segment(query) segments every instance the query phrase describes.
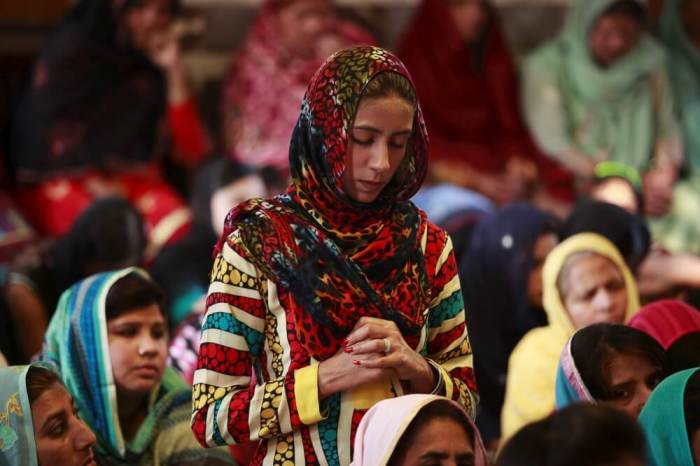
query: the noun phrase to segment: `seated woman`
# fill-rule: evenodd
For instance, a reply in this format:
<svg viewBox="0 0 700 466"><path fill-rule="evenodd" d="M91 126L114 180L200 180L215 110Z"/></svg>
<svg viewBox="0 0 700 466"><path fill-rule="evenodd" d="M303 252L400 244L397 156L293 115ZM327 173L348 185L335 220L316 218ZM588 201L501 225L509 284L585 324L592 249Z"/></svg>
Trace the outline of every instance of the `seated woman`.
<svg viewBox="0 0 700 466"><path fill-rule="evenodd" d="M655 340L643 332L623 325L600 323L581 328L572 336L562 353L557 372L556 389L556 408L560 409L571 404L582 401L589 401L619 409L636 419L644 406L652 390L661 382L668 372L668 364L665 351Z"/></svg>
<svg viewBox="0 0 700 466"><path fill-rule="evenodd" d="M465 304L468 310L467 323L470 330L470 338L475 356L474 365L480 391L480 401L477 412L476 422L488 446L500 437L500 417L505 394L508 359L519 340L533 328L546 325L547 318L542 306L542 266L546 257L558 242L556 234L558 222L540 210L525 203L516 203L502 208L482 220L473 231L468 249L461 260L459 272Z"/></svg>
<svg viewBox="0 0 700 466"><path fill-rule="evenodd" d="M700 371L697 367L671 375L654 390L640 416L639 421L646 435L650 457L646 463L650 466L690 466L700 464Z"/></svg>
<svg viewBox="0 0 700 466"><path fill-rule="evenodd" d="M485 195L498 204L503 204L529 194L537 177L538 164L543 161L530 138L520 115L517 72L495 11L488 0L424 0L417 9L411 24L404 33L398 53L414 77L431 138L431 176L437 181L447 182L472 189Z"/></svg>
<svg viewBox="0 0 700 466"><path fill-rule="evenodd" d="M641 194L641 179L634 169L625 165L612 162L603 162L596 165L596 178L589 194L592 200L584 199L571 212L563 232L564 237L576 232L591 231L602 234L615 243L626 258L635 273L641 300L647 302L667 298L678 298L684 295L688 290L700 288L700 259L696 254L670 252L664 245L669 245L668 236L663 236L663 245L656 241L649 245L649 233L646 221L639 215L643 213L643 200ZM650 219L658 235L658 225L666 220ZM695 214L692 209L685 214L685 218L692 219ZM626 210L630 215L615 209L614 205ZM674 205L679 198L674 198Z"/></svg>
<svg viewBox="0 0 700 466"><path fill-rule="evenodd" d="M646 466L645 441L644 434L636 422L623 413L610 407L583 403L569 406L542 420L529 424L512 437L498 455L496 466ZM683 463L688 466L692 463Z"/></svg>
<svg viewBox="0 0 700 466"><path fill-rule="evenodd" d="M14 366L0 369L0 464L7 466L27 466L50 465L73 466L93 466L97 464L92 450L97 438L78 416L74 401L61 382L57 374L40 363L35 363L29 366Z"/></svg>
<svg viewBox="0 0 700 466"><path fill-rule="evenodd" d="M633 274L637 275L638 269L648 256L651 245L651 236L643 216L630 213L617 205L590 199L582 199L576 204L560 230L560 238L563 240L580 233L590 232L599 234L607 239L615 245Z"/></svg>
<svg viewBox="0 0 700 466"><path fill-rule="evenodd" d="M469 466L488 466L488 460L480 435L470 416L459 404L445 398L432 395L407 395L401 397L385 400L378 403L366 413L359 425L354 444L354 459L350 466L409 466L423 464L455 464Z"/></svg>
<svg viewBox="0 0 700 466"><path fill-rule="evenodd" d="M629 325L646 333L652 337L666 350L668 355L670 372L673 373L694 367L700 367L700 311L693 307L679 300L661 300L646 305L630 320Z"/></svg>
<svg viewBox="0 0 700 466"><path fill-rule="evenodd" d="M199 364L194 376L192 429L202 445L257 443L257 450L250 465L272 465L283 461L347 466L351 460L353 436L365 411L381 400L412 393L430 393L447 396L473 414L477 397L464 307L451 239L409 201L421 185L427 170L428 139L421 110L407 70L395 56L377 47L354 47L335 53L311 80L290 145L293 181L285 193L269 199L247 201L230 212L216 250L199 353Z"/></svg>
<svg viewBox="0 0 700 466"><path fill-rule="evenodd" d="M509 360L505 400L502 413L502 434L506 439L525 424L547 416L555 407L555 386L557 367L561 353L570 337L579 329L595 323L626 323L640 307L634 279L624 260L614 245L601 236L593 233L581 233L567 239L554 248L545 261L542 274L543 304L548 320L547 326L534 329L524 336L515 348Z"/></svg>
<svg viewBox="0 0 700 466"><path fill-rule="evenodd" d="M524 63L523 89L526 120L541 150L549 157L562 163L584 184L593 176L596 163L605 159L627 164L644 174L644 201L647 214L660 217L668 212L672 195L672 188L682 157L672 95L665 68L664 52L644 30L644 3L637 0L575 0L565 27L558 37L535 51Z"/></svg>
<svg viewBox="0 0 700 466"><path fill-rule="evenodd" d="M287 178L289 173L289 143L308 82L321 64L334 52L347 46L376 43L372 37L354 24L337 18L330 0L265 0L241 49L236 52L231 67L222 83L221 126L229 156L243 164L257 167L270 166L276 168Z"/></svg>
<svg viewBox="0 0 700 466"><path fill-rule="evenodd" d="M189 224L189 212L181 198L164 179L160 161L172 138L175 158L189 165L195 164L207 153L207 141L187 86L174 19L178 12L178 0L144 0L140 1L80 0L75 4L37 59L27 94L19 104L11 140L11 161L19 183L18 200L28 217L42 233L57 237L68 231L76 217L96 199L108 195L119 195L127 199L142 212L148 226L151 258L165 244L173 241L185 232Z"/></svg>
<svg viewBox="0 0 700 466"><path fill-rule="evenodd" d="M56 365L66 386L87 423L97 435L96 456L100 464L139 465L154 464L171 465L200 464L213 465L234 464L226 451L201 449L190 432L191 390L178 375L165 366L168 336L162 301L162 293L141 269L131 268L92 276L77 283L63 294L47 331L43 358Z"/></svg>
<svg viewBox="0 0 700 466"><path fill-rule="evenodd" d="M660 23L660 35L669 52L667 64L680 121L685 161L681 175L682 179L675 190L674 199L669 216L654 223L655 233L663 236L665 246L675 252L685 251L700 254L700 239L697 213L700 202L700 135L697 130L700 120L700 32L696 26L700 21L700 3L694 0L665 0Z"/></svg>

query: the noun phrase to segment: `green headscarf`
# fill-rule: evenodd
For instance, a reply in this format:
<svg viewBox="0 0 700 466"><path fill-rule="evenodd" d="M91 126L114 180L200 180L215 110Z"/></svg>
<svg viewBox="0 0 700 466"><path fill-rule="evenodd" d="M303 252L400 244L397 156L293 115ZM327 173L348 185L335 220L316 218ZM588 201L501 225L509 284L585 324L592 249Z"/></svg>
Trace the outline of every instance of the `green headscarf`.
<svg viewBox="0 0 700 466"><path fill-rule="evenodd" d="M700 51L696 45L691 42L683 24L680 10L684 0L666 0L661 21L661 36L670 51L670 57L668 67L677 105L681 118L681 123L683 131L684 145L687 163L691 175L697 175L700 171L700 132L698 128L700 124Z"/></svg>
<svg viewBox="0 0 700 466"><path fill-rule="evenodd" d="M687 370L671 375L656 387L649 398L639 417L639 421L646 435L648 448L648 466L692 466L694 462L686 426L684 403L686 385L690 378L699 370L696 368Z"/></svg>
<svg viewBox="0 0 700 466"><path fill-rule="evenodd" d="M589 48L589 34L600 14L620 0L576 0L569 14L565 27L558 37L536 51L525 60L524 93L526 117L541 147L553 157L572 151L595 157L604 151L608 159L623 163L642 171L646 169L654 153L657 140L675 132L670 93L664 69L665 59L663 51L648 34L643 34L635 47L608 68L601 68L592 58Z"/></svg>
<svg viewBox="0 0 700 466"><path fill-rule="evenodd" d="M210 465L235 464L227 452L220 449L203 449L195 439L190 430L191 404L191 389L170 367L166 369L160 384L151 391L146 416L134 438L128 442L122 435L117 406L117 389L113 375L108 343L107 321L105 311L106 301L109 291L119 279L133 273L150 279L144 270L134 268L94 275L77 283L63 293L46 333L43 358L57 366L60 370L62 380L73 397L86 422L97 436L95 451L100 464L119 465L183 464L190 460L194 464Z"/></svg>
<svg viewBox="0 0 700 466"><path fill-rule="evenodd" d="M38 462L30 403L26 386L26 379L29 368L33 366L47 368L43 363L36 363L26 366L15 366L0 368L0 464L11 466L37 466Z"/></svg>

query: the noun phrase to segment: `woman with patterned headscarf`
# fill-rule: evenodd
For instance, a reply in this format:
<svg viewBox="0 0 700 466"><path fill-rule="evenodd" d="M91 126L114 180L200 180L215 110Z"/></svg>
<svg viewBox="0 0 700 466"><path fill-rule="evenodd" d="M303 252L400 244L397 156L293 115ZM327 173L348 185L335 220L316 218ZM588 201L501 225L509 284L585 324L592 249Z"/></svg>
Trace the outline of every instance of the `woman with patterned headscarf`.
<svg viewBox="0 0 700 466"><path fill-rule="evenodd" d="M247 201L229 213L214 263L193 394L193 432L204 446L258 441L252 465L292 463L343 465L350 464L352 439L365 412L380 400L410 393L434 393L455 400L473 416L476 401L471 352L451 239L408 200L422 184L427 166L428 137L409 73L396 57L377 47L357 47L337 52L316 72L308 88L289 149L293 180L286 193L271 199Z"/></svg>

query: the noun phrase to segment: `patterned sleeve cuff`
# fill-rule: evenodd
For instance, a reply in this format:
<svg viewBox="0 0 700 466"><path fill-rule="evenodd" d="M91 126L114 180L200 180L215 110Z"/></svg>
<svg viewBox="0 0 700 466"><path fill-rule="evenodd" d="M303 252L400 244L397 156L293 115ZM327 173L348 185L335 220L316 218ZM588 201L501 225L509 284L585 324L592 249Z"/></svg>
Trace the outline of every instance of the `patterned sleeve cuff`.
<svg viewBox="0 0 700 466"><path fill-rule="evenodd" d="M296 370L294 374L295 383L294 392L299 418L303 424L308 425L315 424L326 418L322 414L318 394L318 370L319 366L316 362L309 366Z"/></svg>

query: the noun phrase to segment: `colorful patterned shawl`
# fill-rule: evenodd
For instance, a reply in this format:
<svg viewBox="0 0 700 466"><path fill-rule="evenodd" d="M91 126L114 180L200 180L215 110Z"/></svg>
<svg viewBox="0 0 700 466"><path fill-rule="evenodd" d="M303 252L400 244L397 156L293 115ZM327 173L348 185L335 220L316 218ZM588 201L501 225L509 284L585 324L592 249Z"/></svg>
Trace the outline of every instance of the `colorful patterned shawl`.
<svg viewBox="0 0 700 466"><path fill-rule="evenodd" d="M29 366L13 366L0 369L0 463L9 466L37 466L38 463L30 404L26 388L26 378Z"/></svg>
<svg viewBox="0 0 700 466"><path fill-rule="evenodd" d="M108 292L119 279L131 273L147 274L138 268L128 268L120 271L94 275L79 282L63 293L46 334L43 358L57 367L68 390L73 396L83 418L97 436L96 454L102 464L126 465L157 464L234 464L225 451L202 449L191 434L189 423L191 412L191 390L169 367L165 372L161 384L154 389L149 400L148 414L133 440L127 442L122 435L118 414L116 388L109 354L105 303Z"/></svg>
<svg viewBox="0 0 700 466"><path fill-rule="evenodd" d="M424 311L431 300L419 232L424 231L427 219L408 199L419 189L426 172L428 139L420 107L416 108L413 134L409 142L406 157L392 180L373 203L360 203L352 200L341 190L349 133L364 88L372 78L383 72L394 72L410 78L402 63L387 51L374 47L356 47L337 52L317 71L308 88L290 146L290 160L293 182L286 193L269 200L253 200L240 205L229 214L217 252L232 231L239 230L243 243L251 249L247 255L262 272L279 286L289 289L298 305L294 310L301 342L315 359L322 360L334 354L340 341L347 336L359 318L356 309L364 309L362 314L394 321L411 346L417 344Z"/></svg>

